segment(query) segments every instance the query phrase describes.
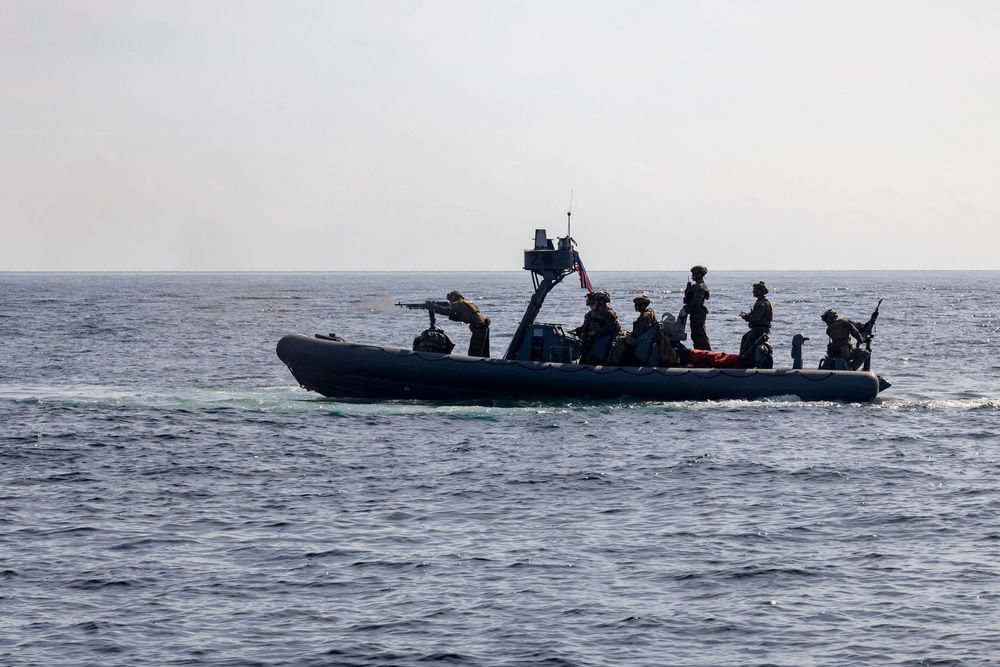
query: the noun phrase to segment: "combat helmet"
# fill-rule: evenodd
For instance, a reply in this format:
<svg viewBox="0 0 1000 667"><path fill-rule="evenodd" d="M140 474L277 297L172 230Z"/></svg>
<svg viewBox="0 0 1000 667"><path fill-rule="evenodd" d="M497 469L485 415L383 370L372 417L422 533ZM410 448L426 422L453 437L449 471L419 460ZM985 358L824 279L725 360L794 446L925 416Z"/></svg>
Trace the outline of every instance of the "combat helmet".
<svg viewBox="0 0 1000 667"><path fill-rule="evenodd" d="M610 303L611 299L610 294L606 291L602 291L600 292L596 292L594 296L596 302L606 304Z"/></svg>
<svg viewBox="0 0 1000 667"><path fill-rule="evenodd" d="M447 301L452 302L465 299L462 293L456 290L453 290L447 294Z"/></svg>
<svg viewBox="0 0 1000 667"><path fill-rule="evenodd" d="M767 294L769 290L765 283L763 281L759 281L752 286L754 294L756 294L759 289L763 294Z"/></svg>
<svg viewBox="0 0 1000 667"><path fill-rule="evenodd" d="M699 273L703 275L707 274L708 270L705 266L701 265L696 265L691 268L691 274L693 275Z"/></svg>
<svg viewBox="0 0 1000 667"><path fill-rule="evenodd" d="M829 309L823 313L821 317L822 321L832 321L838 319L838 315L836 311L832 309Z"/></svg>
<svg viewBox="0 0 1000 667"><path fill-rule="evenodd" d="M645 295L641 295L634 298L633 301L638 307L641 303L642 308L647 308L650 304L650 299Z"/></svg>

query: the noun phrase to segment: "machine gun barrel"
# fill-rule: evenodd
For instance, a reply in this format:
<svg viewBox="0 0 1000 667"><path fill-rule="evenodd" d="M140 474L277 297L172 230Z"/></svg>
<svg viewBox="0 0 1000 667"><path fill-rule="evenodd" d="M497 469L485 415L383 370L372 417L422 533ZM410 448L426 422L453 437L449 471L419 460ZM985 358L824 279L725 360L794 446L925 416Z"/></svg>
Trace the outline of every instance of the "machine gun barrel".
<svg viewBox="0 0 1000 667"><path fill-rule="evenodd" d="M445 306L449 305L448 302L434 301L428 301L420 303L405 303L397 302L395 306L413 310L425 310L428 312L431 329L436 329L435 306Z"/></svg>
<svg viewBox="0 0 1000 667"><path fill-rule="evenodd" d="M426 302L414 303L406 303L398 302L394 305L398 307L403 307L409 309L431 309L436 306L447 306L450 304L445 301L424 301Z"/></svg>

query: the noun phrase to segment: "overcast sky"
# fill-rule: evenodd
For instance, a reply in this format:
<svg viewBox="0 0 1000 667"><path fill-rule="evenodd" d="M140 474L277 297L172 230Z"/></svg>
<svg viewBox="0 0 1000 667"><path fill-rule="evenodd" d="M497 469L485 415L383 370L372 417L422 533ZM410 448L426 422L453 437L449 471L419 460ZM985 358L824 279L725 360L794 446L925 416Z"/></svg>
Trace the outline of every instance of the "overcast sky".
<svg viewBox="0 0 1000 667"><path fill-rule="evenodd" d="M714 269L998 269L1000 203L1000 1L842 1L502 1L0 0L0 270L517 270L537 226L563 236L572 191L572 231L589 270L685 270L697 262Z"/></svg>

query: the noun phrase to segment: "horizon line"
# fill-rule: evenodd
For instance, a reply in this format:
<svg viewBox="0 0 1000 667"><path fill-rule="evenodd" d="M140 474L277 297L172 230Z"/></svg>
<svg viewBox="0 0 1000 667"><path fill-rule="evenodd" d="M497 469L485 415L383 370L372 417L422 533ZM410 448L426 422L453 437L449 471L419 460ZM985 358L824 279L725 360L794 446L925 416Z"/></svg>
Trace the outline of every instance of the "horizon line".
<svg viewBox="0 0 1000 667"><path fill-rule="evenodd" d="M430 273L517 273L528 270L470 269L350 269L346 270L330 269L130 269L24 269L11 270L0 269L0 275L9 274L271 274L390 273L395 274ZM711 274L752 272L761 273L821 273L825 272L860 273L929 272L1000 272L1000 268L987 269L981 268L958 269L948 268L914 269L910 268L881 269L843 269L825 268L823 269L712 269ZM688 269L636 269L605 269L587 270L588 274L609 273L689 273Z"/></svg>

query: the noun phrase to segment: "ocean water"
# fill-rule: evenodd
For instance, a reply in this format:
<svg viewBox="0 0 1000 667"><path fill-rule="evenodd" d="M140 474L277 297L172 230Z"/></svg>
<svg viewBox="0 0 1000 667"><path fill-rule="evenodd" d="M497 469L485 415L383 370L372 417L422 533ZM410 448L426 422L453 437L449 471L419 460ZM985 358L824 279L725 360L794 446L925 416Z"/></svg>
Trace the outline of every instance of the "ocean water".
<svg viewBox="0 0 1000 667"><path fill-rule="evenodd" d="M298 388L273 351L285 332L332 332L353 340L407 347L427 322L424 313L393 308L394 301L423 301L459 288L491 318L493 355L501 356L531 292L528 274L505 273L123 274L0 274L0 665L572 665L980 665L1000 663L1000 296L1000 272L710 272L709 334L716 349L735 352L745 326L736 314L752 305L750 283L763 278L771 287L776 363L788 366L792 334L807 334L806 365L816 364L826 345L820 314L829 307L862 322L882 298L872 368L894 384L872 404L804 403L789 397L774 400L695 403L544 401L481 405L327 400ZM632 320L631 296L648 292L658 313L680 309L684 273L594 273L595 287L610 290L622 321ZM574 325L583 320L583 292L572 276L552 293L539 320ZM446 321L443 326L464 350L469 331Z"/></svg>

